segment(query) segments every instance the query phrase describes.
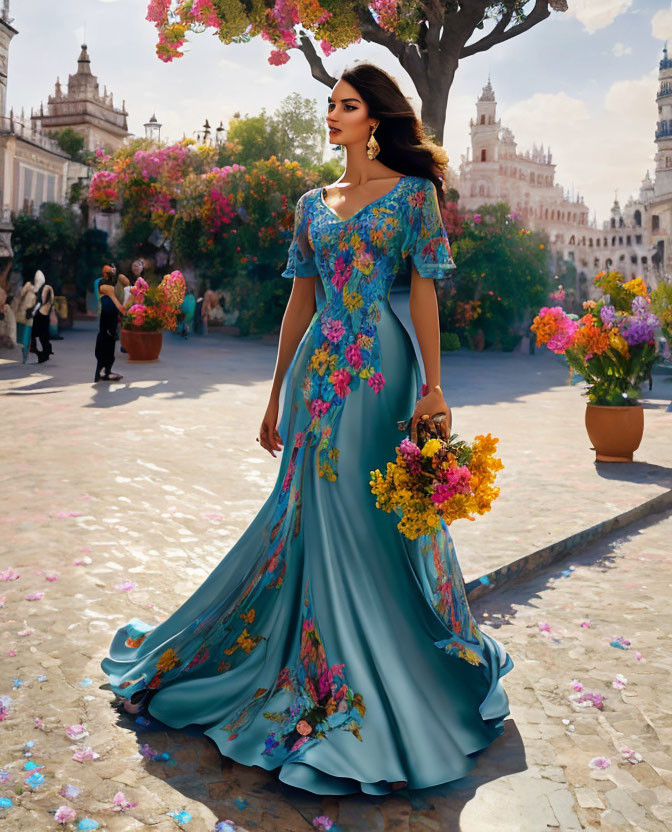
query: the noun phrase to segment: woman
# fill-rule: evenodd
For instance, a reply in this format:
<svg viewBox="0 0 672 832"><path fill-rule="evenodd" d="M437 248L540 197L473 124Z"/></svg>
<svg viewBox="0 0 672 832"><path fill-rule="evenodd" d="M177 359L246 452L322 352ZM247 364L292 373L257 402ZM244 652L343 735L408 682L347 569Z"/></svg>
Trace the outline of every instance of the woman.
<svg viewBox="0 0 672 832"><path fill-rule="evenodd" d="M509 703L500 679L514 664L499 643L479 629L469 611L462 576L446 525L436 534L410 542L397 530L397 518L376 509L368 474L392 459L400 437L396 421L411 416L414 436L420 417L450 412L440 388L440 347L434 279L444 277L454 266L437 199L438 175L448 161L442 149L427 142L411 107L392 78L375 66L364 64L344 73L330 95L327 118L330 140L347 148L346 171L335 186L307 191L298 202L285 277L294 283L283 320L271 393L258 440L272 456L283 450L276 486L251 524L202 586L168 619L154 628L135 618L117 633L102 667L129 711L145 706L152 715L174 728L200 723L225 755L241 763L279 770L279 780L318 794L387 793L399 787L421 788L461 778L476 765L472 755L501 734ZM408 256L414 263L410 303L429 392L421 396L421 374L411 340L389 305L389 287Z"/></svg>
<svg viewBox="0 0 672 832"><path fill-rule="evenodd" d="M129 282L127 277L117 274L116 266L106 265L103 268L103 275L98 285L98 290L100 297L100 323L95 348L95 356L97 360L94 382L119 380L124 377L117 373L112 373L112 366L115 360L115 343L119 316L126 312L115 291L117 285L127 286Z"/></svg>
<svg viewBox="0 0 672 832"><path fill-rule="evenodd" d="M53 288L48 284L42 270L37 270L33 281L33 285L37 300L37 307L33 315L32 335L30 351L36 353L38 357L38 364L48 361L53 352L51 345L49 326L50 316L54 299ZM40 340L41 349L37 349L37 339Z"/></svg>
<svg viewBox="0 0 672 832"><path fill-rule="evenodd" d="M15 314L17 325L17 343L21 345L22 351L22 363L26 363L32 340L33 310L37 302L37 298L34 285L32 281L26 281L13 301L15 305Z"/></svg>

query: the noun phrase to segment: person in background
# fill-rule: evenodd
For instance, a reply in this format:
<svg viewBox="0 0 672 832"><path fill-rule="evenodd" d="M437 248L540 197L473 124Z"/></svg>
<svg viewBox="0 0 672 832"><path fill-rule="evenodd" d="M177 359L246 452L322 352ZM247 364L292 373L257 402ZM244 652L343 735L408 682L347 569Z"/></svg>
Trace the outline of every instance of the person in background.
<svg viewBox="0 0 672 832"><path fill-rule="evenodd" d="M33 316L32 334L30 351L36 353L38 357L38 364L48 361L53 352L51 345L49 326L51 311L54 299L54 292L52 287L48 284L42 270L37 270L33 282L37 303ZM41 349L36 348L38 338L40 342Z"/></svg>
<svg viewBox="0 0 672 832"><path fill-rule="evenodd" d="M17 326L14 311L11 307L7 292L0 286L0 345L8 349L13 349L17 344Z"/></svg>
<svg viewBox="0 0 672 832"><path fill-rule="evenodd" d="M112 368L115 358L115 345L119 316L124 314L125 310L118 298L115 289L120 283L123 288L129 284L128 278L123 275L118 275L115 265L105 265L103 269L103 276L98 286L101 307L99 331L96 339L95 354L97 364L94 378L94 382L103 381L116 381L122 378L120 374L112 373Z"/></svg>
<svg viewBox="0 0 672 832"><path fill-rule="evenodd" d="M15 307L15 316L17 324L17 343L21 345L22 351L22 362L26 364L31 342L33 319L33 310L37 300L34 286L32 281L26 281L15 297L14 301Z"/></svg>

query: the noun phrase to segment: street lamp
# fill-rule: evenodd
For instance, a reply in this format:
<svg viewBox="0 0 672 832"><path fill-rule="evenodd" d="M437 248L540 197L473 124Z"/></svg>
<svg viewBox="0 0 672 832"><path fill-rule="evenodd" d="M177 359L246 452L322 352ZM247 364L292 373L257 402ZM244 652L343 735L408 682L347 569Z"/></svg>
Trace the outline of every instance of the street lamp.
<svg viewBox="0 0 672 832"><path fill-rule="evenodd" d="M216 129L216 145L220 147L224 139L224 135L225 129L221 120L219 125Z"/></svg>

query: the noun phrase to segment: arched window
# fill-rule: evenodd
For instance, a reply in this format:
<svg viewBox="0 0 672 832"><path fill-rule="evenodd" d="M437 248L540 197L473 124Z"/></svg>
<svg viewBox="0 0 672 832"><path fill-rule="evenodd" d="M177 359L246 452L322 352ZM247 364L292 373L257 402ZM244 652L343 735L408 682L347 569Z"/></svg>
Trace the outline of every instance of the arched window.
<svg viewBox="0 0 672 832"><path fill-rule="evenodd" d="M575 237L576 236L572 235L569 240L569 245L575 245Z"/></svg>
<svg viewBox="0 0 672 832"><path fill-rule="evenodd" d="M659 216L657 215L652 215L652 231L657 232L655 231L659 231L660 225Z"/></svg>
<svg viewBox="0 0 672 832"><path fill-rule="evenodd" d="M613 262L611 258L607 258L605 262L605 268L608 269L613 265Z"/></svg>
<svg viewBox="0 0 672 832"><path fill-rule="evenodd" d="M596 241L596 247L601 247L601 242L600 238L597 238Z"/></svg>
<svg viewBox="0 0 672 832"><path fill-rule="evenodd" d="M484 125L486 122L485 118L485 114L483 114L481 115L480 124Z"/></svg>
<svg viewBox="0 0 672 832"><path fill-rule="evenodd" d="M534 173L530 173L530 183L533 184L535 183L535 177Z"/></svg>
<svg viewBox="0 0 672 832"><path fill-rule="evenodd" d="M553 208L551 211L551 220L554 220L555 218L555 211Z"/></svg>
<svg viewBox="0 0 672 832"><path fill-rule="evenodd" d="M641 227L642 223L642 216L641 212L638 208L634 213L634 220L635 224L637 227Z"/></svg>
<svg viewBox="0 0 672 832"><path fill-rule="evenodd" d="M615 218L612 217L610 221L610 226L611 228L615 228L616 226L616 222Z"/></svg>
<svg viewBox="0 0 672 832"><path fill-rule="evenodd" d="M549 217L549 213L547 207L545 210L545 219L548 219Z"/></svg>
<svg viewBox="0 0 672 832"><path fill-rule="evenodd" d="M486 162L487 160L487 154L486 149L482 149L481 152L481 162Z"/></svg>
<svg viewBox="0 0 672 832"><path fill-rule="evenodd" d="M479 184L479 196L485 196L485 187L482 183L480 186Z"/></svg>
<svg viewBox="0 0 672 832"><path fill-rule="evenodd" d="M589 238L589 247L593 247L593 238Z"/></svg>

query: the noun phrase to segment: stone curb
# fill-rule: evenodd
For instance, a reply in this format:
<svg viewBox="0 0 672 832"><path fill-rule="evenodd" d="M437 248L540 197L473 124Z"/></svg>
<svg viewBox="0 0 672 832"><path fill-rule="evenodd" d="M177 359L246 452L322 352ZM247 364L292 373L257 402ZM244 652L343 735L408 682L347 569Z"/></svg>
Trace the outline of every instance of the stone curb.
<svg viewBox="0 0 672 832"><path fill-rule="evenodd" d="M521 579L527 578L549 565L565 558L578 548L603 537L612 531L648 516L672 508L672 490L669 490L633 508L526 555L503 566L466 584L467 599L472 601Z"/></svg>

